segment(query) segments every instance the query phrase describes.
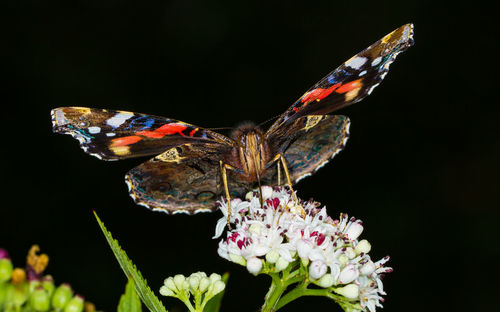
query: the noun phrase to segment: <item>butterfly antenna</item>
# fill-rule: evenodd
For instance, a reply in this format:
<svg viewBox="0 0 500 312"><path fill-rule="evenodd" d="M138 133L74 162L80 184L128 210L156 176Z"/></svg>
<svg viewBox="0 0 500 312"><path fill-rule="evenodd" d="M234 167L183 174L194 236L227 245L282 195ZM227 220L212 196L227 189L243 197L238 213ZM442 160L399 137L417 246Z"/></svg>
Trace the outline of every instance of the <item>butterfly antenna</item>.
<svg viewBox="0 0 500 312"><path fill-rule="evenodd" d="M214 128L206 128L204 129L211 130L234 130L234 127L218 127Z"/></svg>
<svg viewBox="0 0 500 312"><path fill-rule="evenodd" d="M276 116L270 118L258 124L257 127L260 128L265 124L269 122L277 119L280 115L276 115Z"/></svg>

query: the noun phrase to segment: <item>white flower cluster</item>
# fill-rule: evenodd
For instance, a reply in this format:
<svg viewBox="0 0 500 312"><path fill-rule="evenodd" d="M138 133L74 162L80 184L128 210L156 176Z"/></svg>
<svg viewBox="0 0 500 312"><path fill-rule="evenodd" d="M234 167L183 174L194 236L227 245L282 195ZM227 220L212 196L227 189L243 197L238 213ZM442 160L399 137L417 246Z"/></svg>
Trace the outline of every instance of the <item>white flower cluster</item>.
<svg viewBox="0 0 500 312"><path fill-rule="evenodd" d="M362 222L341 213L339 220L335 220L328 216L325 207L318 209L319 203L313 201L301 202L301 207L297 206L290 191L283 187L274 187L264 186L261 191L265 203L261 206L257 191L247 194L245 202L239 199L232 200L230 222L235 225L234 229L227 232L227 238L219 243L218 253L221 257L244 266L253 274L259 274L267 267L272 267L272 272L279 272L299 263L307 268L307 278L319 286L325 288L332 287L333 291L353 301L358 300L362 310L375 311L376 307L382 306L384 292L380 274L392 272L392 268L382 266L390 259L387 257L374 263L368 254L372 245L366 240L357 241L363 230ZM217 224L215 237L220 237L227 221L227 204L222 200L220 210L226 215ZM306 211L303 217L301 211Z"/></svg>
<svg viewBox="0 0 500 312"><path fill-rule="evenodd" d="M201 311L207 302L216 295L225 289L225 284L222 280L220 274L213 273L209 276L203 272L198 272L190 275L189 277L179 274L173 277L169 277L164 280L164 284L159 291L161 295L166 296L175 297L184 302L187 306L191 306L190 299L192 294L195 299L194 302L197 308Z"/></svg>

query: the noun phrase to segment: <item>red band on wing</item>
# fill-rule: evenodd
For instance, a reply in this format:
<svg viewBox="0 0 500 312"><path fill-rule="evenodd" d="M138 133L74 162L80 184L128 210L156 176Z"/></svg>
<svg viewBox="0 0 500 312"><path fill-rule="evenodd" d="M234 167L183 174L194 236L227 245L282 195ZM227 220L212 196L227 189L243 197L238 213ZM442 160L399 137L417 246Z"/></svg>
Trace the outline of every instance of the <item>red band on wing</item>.
<svg viewBox="0 0 500 312"><path fill-rule="evenodd" d="M361 80L363 79L358 79L342 85L336 90L335 91L336 93L340 93L340 94L348 92L354 90L352 89L360 88L362 85Z"/></svg>
<svg viewBox="0 0 500 312"><path fill-rule="evenodd" d="M181 132L187 128L187 126L174 123L169 123L171 124L166 124L153 131L147 131L149 130L137 132L136 134L151 138L161 138L167 135L178 133L183 136L185 135Z"/></svg>
<svg viewBox="0 0 500 312"><path fill-rule="evenodd" d="M117 138L112 140L112 146L114 147L121 146L125 146L136 143L137 142L141 140L142 140L142 138L138 136L125 136L127 137Z"/></svg>
<svg viewBox="0 0 500 312"><path fill-rule="evenodd" d="M307 103L316 100L321 100L328 96L329 95L342 84L338 83L333 85L327 89L319 88L313 90L309 92L304 96L302 98L300 101L303 103Z"/></svg>

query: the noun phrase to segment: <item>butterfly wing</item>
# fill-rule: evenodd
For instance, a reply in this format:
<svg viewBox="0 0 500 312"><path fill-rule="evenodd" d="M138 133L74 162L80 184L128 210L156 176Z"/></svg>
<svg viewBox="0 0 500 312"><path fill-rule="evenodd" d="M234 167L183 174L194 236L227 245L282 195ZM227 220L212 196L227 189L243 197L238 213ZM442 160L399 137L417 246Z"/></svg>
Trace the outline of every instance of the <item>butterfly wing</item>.
<svg viewBox="0 0 500 312"><path fill-rule="evenodd" d="M114 160L159 154L172 147L188 143L215 143L225 145L233 145L232 140L220 134L179 121L162 117L123 111L77 107L64 107L52 109L53 132L71 135L80 142L80 145L85 152L104 160Z"/></svg>
<svg viewBox="0 0 500 312"><path fill-rule="evenodd" d="M280 141L274 143L282 148L280 151L286 160L292 182L295 183L315 172L325 164L344 148L348 138L350 121L346 116L336 115L310 115L299 118L294 122L292 127L294 131L292 136L282 137ZM268 183L275 184L277 180L277 174L275 168L270 168L269 173L266 174L264 183Z"/></svg>
<svg viewBox="0 0 500 312"><path fill-rule="evenodd" d="M296 119L307 115L324 115L346 106L360 101L372 92L375 87L379 85L387 73L391 64L399 53L404 51L413 44L413 24L406 24L390 33L350 59L318 82L301 97L286 111L279 117L266 133L267 137L273 137L279 129L291 126Z"/></svg>
<svg viewBox="0 0 500 312"><path fill-rule="evenodd" d="M190 214L215 210L215 201L222 193L220 170L219 162L222 155L228 153L230 148L225 145L210 143L202 144L186 144L174 147L129 171L126 176L126 182L129 187L130 194L136 203L147 207L153 210L169 213L186 213ZM233 196L244 194L246 184L239 185L229 179L230 183L229 187Z"/></svg>

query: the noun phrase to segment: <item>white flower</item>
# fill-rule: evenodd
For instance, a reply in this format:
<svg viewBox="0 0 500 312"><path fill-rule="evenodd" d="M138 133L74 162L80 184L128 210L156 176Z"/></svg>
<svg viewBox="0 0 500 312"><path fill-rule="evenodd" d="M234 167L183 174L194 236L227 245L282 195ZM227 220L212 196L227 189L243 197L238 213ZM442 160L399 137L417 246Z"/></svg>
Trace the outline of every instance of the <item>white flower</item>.
<svg viewBox="0 0 500 312"><path fill-rule="evenodd" d="M338 220L330 218L325 207L319 208L319 203L311 201L296 203L290 191L283 187L272 187L262 186L263 204L261 205L258 191L248 192L245 201L231 200L231 223L234 227L219 244L218 252L221 257L244 266L254 275L285 270L298 270L303 265L307 270L295 274L307 274L303 277L313 281L318 286L331 289L352 301L358 301L362 309L374 312L376 307L380 307L384 294L381 274L391 272L392 269L383 265L388 261L388 257L374 263L368 254L371 249L370 243L366 240L357 241L363 230L362 221L341 214ZM219 202L223 216L216 224L216 238L221 235L227 222L227 203ZM300 207L305 210L305 215L298 213Z"/></svg>

